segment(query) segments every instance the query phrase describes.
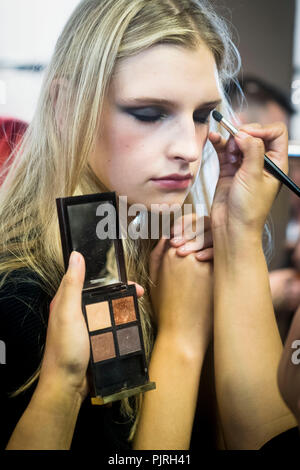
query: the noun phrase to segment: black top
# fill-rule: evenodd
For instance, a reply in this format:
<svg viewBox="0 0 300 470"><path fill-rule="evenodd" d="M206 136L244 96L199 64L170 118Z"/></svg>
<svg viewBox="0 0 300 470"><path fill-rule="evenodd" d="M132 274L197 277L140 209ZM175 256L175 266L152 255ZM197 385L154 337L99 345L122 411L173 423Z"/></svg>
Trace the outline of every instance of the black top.
<svg viewBox="0 0 300 470"><path fill-rule="evenodd" d="M41 362L45 341L49 306L52 299L47 296L37 275L32 271L21 269L10 274L0 292L0 340L4 342L6 351L5 364L0 363L0 415L1 419L0 434L0 449L4 449L17 423L28 404L35 388L36 383L27 390L16 397L8 396L25 383L35 372ZM129 450L130 446L127 439L130 431L130 425L119 413L119 401L110 406L93 406L88 397L81 406L72 443L72 449L77 450L102 448L108 453L120 450Z"/></svg>
<svg viewBox="0 0 300 470"><path fill-rule="evenodd" d="M36 383L17 397L12 398L8 395L24 384L35 372L41 362L46 335L49 306L52 299L47 296L37 275L33 272L26 269L21 269L10 274L0 292L0 340L4 342L6 347L6 364L0 364L0 450L4 449L17 423L28 404L35 388ZM109 406L92 406L89 397L84 402L79 413L71 448L73 450L95 450L100 448L108 455L114 452L127 451L131 449L128 439L130 428L130 423L120 416L118 401ZM269 441L262 449L265 450L300 449L299 428L294 428ZM204 450L201 445L202 437L194 433L193 436L191 449L200 452Z"/></svg>

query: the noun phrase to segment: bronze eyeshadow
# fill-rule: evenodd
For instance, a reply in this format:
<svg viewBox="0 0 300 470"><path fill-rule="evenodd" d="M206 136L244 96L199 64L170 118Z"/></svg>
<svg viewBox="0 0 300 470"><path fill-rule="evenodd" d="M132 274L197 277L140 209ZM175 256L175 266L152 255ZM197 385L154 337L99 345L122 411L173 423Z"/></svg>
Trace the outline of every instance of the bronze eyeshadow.
<svg viewBox="0 0 300 470"><path fill-rule="evenodd" d="M155 383L149 381L149 377L135 285L128 285L122 240L119 236L119 225L115 192L63 198L56 199L65 269L67 270L70 255L73 250L80 252L85 257L86 271L84 286L82 293L82 308L88 330L90 342L90 356L89 373L92 403L96 405L104 404L150 390L155 389ZM114 237L100 238L97 229L99 223L103 222L106 208L109 213L109 221L113 227Z"/></svg>

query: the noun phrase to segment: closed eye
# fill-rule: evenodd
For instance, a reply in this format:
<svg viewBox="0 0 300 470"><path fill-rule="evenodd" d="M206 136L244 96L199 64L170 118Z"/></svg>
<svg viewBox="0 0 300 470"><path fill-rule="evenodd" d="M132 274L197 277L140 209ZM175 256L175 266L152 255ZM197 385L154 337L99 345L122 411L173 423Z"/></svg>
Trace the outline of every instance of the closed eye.
<svg viewBox="0 0 300 470"><path fill-rule="evenodd" d="M160 107L155 106L139 107L123 107L122 105L121 109L139 121L147 123L153 123L164 120L170 116L170 112L166 111ZM207 109L203 110L196 110L193 115L193 118L196 124L206 124L209 122L209 118L210 114L213 109Z"/></svg>
<svg viewBox="0 0 300 470"><path fill-rule="evenodd" d="M155 107L142 107L140 108L125 108L125 111L132 116L138 120L144 122L155 122L163 119L167 117L167 113L162 110L162 109Z"/></svg>

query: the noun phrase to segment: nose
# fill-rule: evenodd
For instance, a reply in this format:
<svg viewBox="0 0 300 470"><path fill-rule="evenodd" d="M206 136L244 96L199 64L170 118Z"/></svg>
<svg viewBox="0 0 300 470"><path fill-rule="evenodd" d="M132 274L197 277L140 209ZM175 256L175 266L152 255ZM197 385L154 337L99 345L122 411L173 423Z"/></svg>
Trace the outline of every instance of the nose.
<svg viewBox="0 0 300 470"><path fill-rule="evenodd" d="M172 131L169 135L169 138L167 150L167 157L171 159L175 159L185 161L188 163L191 163L196 161L200 158L201 154L201 150L202 146L200 140L199 131L197 131L195 123L193 118L184 118L175 122Z"/></svg>

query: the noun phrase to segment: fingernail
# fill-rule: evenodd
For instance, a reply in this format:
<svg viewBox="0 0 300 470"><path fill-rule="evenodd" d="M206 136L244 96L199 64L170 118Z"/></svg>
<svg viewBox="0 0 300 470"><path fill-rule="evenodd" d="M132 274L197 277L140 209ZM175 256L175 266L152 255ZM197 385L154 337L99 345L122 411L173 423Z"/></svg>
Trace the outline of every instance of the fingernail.
<svg viewBox="0 0 300 470"><path fill-rule="evenodd" d="M79 264L81 260L81 257L79 253L75 251L73 251L70 256L69 263L69 268L74 269L72 268L76 268Z"/></svg>
<svg viewBox="0 0 300 470"><path fill-rule="evenodd" d="M242 131L238 131L238 134L237 132L236 137L242 138L243 139L249 137L249 133L248 135L247 133Z"/></svg>
<svg viewBox="0 0 300 470"><path fill-rule="evenodd" d="M187 245L183 245L183 246L178 248L179 251L181 252L185 252L190 250L190 249Z"/></svg>
<svg viewBox="0 0 300 470"><path fill-rule="evenodd" d="M171 241L175 243L180 243L184 241L184 239L182 238L177 237L179 238L173 238Z"/></svg>

